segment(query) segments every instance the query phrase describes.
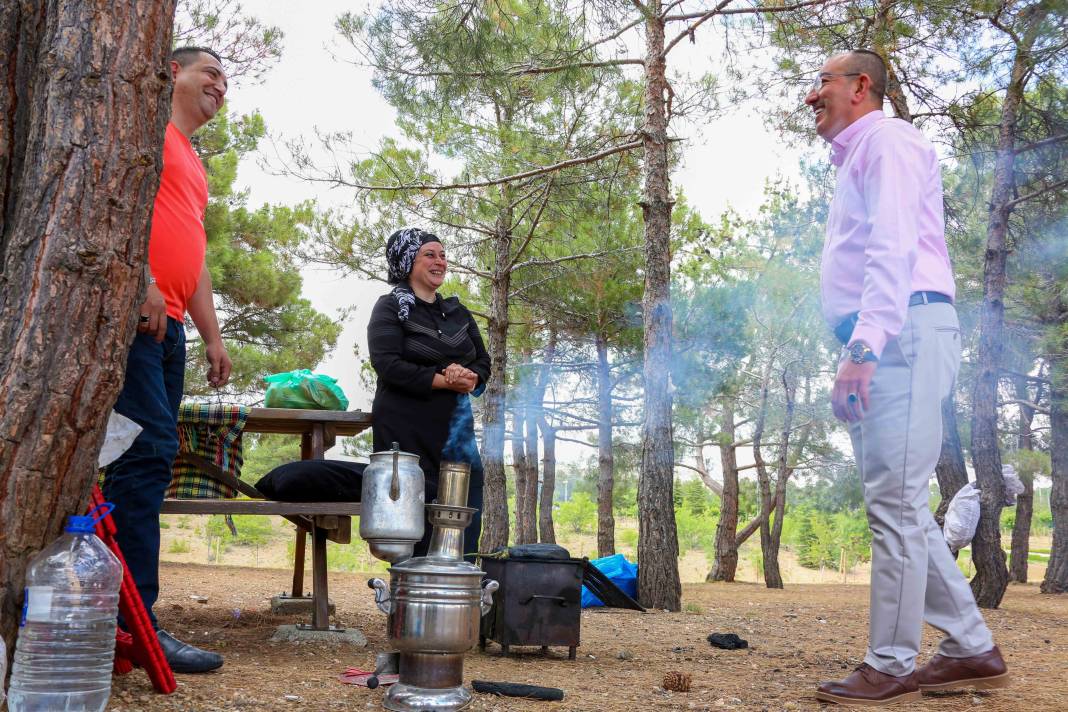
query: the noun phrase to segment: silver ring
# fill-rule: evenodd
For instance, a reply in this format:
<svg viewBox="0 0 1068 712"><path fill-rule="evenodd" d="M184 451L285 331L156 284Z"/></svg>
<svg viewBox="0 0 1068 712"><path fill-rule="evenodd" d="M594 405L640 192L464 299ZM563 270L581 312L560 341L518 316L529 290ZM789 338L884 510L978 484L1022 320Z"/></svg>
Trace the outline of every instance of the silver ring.
<svg viewBox="0 0 1068 712"><path fill-rule="evenodd" d="M142 323L146 323L150 321L150 317L147 315L140 315L139 321Z"/></svg>

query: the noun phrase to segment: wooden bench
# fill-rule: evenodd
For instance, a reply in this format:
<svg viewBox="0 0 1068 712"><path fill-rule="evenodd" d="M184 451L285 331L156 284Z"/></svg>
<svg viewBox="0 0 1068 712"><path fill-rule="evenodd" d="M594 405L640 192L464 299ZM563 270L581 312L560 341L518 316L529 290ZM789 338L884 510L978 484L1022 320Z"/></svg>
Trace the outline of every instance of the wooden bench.
<svg viewBox="0 0 1068 712"><path fill-rule="evenodd" d="M166 514L279 515L297 525L293 580L291 598L304 600L303 587L307 534L312 535L312 620L310 628L316 630L330 630L326 542L351 543L351 518L360 514L360 502L284 502L268 500L255 487L237 479L211 462L195 454L181 451L179 457L196 466L199 471L238 491L250 499L166 499L160 511ZM370 414L359 411L330 411L252 408L243 432L283 434L300 434L302 439L302 459L322 459L327 449L334 446L337 436L357 435L371 425Z"/></svg>

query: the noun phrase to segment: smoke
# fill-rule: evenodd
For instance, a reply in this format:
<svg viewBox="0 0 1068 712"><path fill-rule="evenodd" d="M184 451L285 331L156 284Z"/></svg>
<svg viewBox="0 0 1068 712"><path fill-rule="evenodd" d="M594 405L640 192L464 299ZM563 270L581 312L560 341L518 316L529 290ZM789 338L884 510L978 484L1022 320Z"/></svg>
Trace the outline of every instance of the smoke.
<svg viewBox="0 0 1068 712"><path fill-rule="evenodd" d="M455 407L450 422L447 440L442 452L442 461L466 463L473 466L480 460L474 433L474 418L470 400L468 394L457 394Z"/></svg>

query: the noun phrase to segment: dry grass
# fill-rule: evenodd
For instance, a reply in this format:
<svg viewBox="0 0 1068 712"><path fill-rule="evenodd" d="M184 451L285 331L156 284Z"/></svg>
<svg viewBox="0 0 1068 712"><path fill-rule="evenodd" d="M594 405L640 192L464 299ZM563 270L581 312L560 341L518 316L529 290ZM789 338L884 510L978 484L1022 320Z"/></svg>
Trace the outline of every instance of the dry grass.
<svg viewBox="0 0 1068 712"><path fill-rule="evenodd" d="M812 693L819 680L844 676L860 661L866 644L867 587L851 585L799 585L773 592L754 584L694 584L685 586L684 601L692 612L643 614L616 610L584 611L579 660L567 661L565 649L553 650L547 659L533 648L504 659L492 643L486 654L469 654L464 677L564 687L565 701L552 703L478 697L471 710L515 710L636 712L640 710L755 710L818 709ZM296 620L267 614L267 598L283 589L291 576L283 570L165 564L163 571L163 596L157 609L163 625L180 637L224 653L227 663L218 673L180 677L179 691L170 697L154 696L145 676L138 671L117 680L109 711L178 710L188 711L380 709L381 692L339 684L335 677L349 666L370 667L376 651L385 645L384 617L377 612L362 574L331 574L331 591L341 625L359 627L371 641L365 650L326 644L276 644L268 641L276 625ZM988 694L965 693L926 697L924 702L895 710L1068 710L1068 597L1043 596L1032 585L1011 587L1001 608L986 615L1015 676L1013 688ZM751 643L749 650L723 651L710 648L704 637L711 632L736 632ZM665 674L672 671L693 675L691 692L670 694L659 688ZM938 637L928 630L920 660L929 656ZM208 596L206 605L193 602L191 595Z"/></svg>

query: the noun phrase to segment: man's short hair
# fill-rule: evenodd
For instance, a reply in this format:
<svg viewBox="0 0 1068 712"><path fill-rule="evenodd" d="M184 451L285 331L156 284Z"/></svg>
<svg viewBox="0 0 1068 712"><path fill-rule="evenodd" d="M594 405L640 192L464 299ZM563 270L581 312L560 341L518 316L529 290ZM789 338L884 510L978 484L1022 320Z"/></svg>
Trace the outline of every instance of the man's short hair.
<svg viewBox="0 0 1068 712"><path fill-rule="evenodd" d="M877 53L870 50L858 49L847 52L849 63L849 71L867 74L871 80L870 91L881 104L885 96L887 81L887 69L883 58Z"/></svg>
<svg viewBox="0 0 1068 712"><path fill-rule="evenodd" d="M216 59L222 66L223 62L222 59L216 52L209 48L197 46L184 46L175 49L171 52L170 59L177 62L183 68L196 61L199 54L207 54Z"/></svg>

